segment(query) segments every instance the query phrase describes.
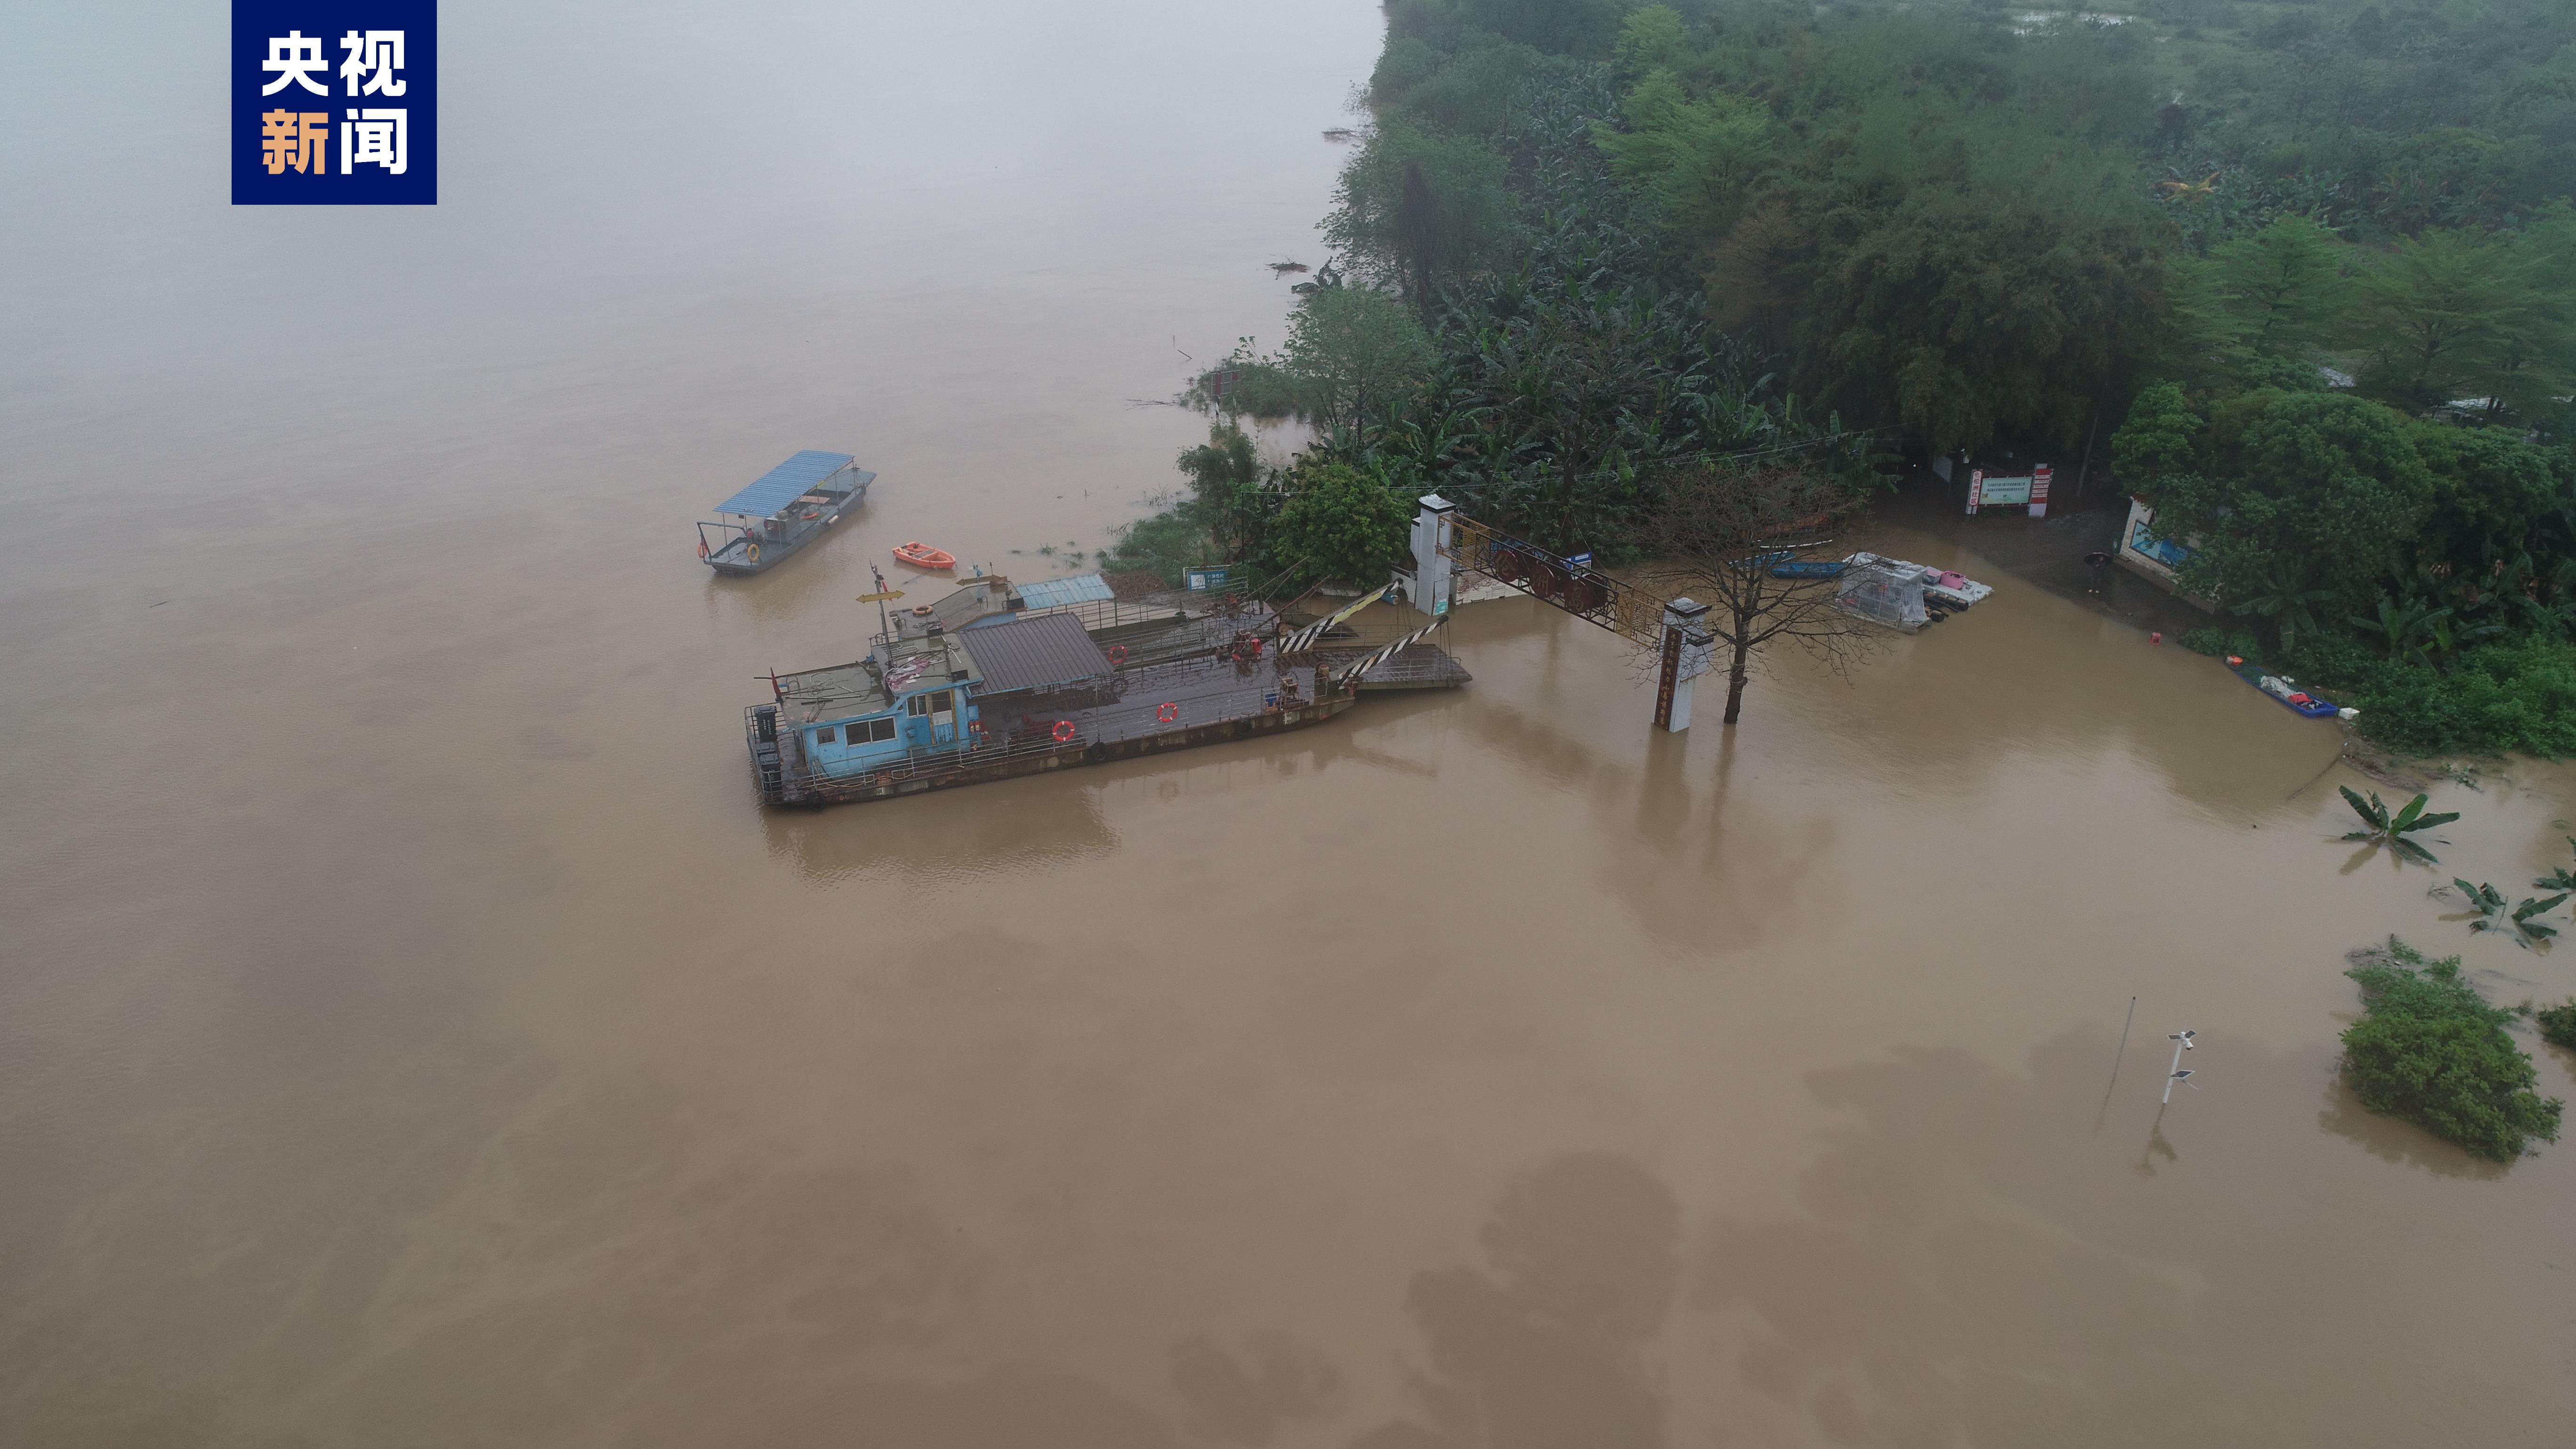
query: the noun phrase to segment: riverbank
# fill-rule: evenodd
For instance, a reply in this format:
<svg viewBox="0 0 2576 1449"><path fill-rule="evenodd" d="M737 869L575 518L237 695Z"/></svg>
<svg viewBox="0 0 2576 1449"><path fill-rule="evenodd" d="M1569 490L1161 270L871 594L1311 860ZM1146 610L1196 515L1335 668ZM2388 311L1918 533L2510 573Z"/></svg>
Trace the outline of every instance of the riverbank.
<svg viewBox="0 0 2576 1449"><path fill-rule="evenodd" d="M2085 493L2052 498L2048 517L2033 520L2021 509L1982 510L1975 517L1965 514L1963 490L1922 469L1907 474L1900 488L1875 500L1868 515L1879 524L1912 529L1974 553L1979 566L2023 586L2039 589L2099 617L2116 621L2149 638L2161 635L2163 648L2183 649L2182 637L2223 619L2115 565L2098 568L2085 562L2087 554L2117 551L2130 504L2126 494L2098 482ZM2425 790L2431 780L2469 776L2507 764L2504 755L2451 752L2420 756L2389 748L2348 724L2335 724L2343 740L2342 762L2383 786L2409 792Z"/></svg>

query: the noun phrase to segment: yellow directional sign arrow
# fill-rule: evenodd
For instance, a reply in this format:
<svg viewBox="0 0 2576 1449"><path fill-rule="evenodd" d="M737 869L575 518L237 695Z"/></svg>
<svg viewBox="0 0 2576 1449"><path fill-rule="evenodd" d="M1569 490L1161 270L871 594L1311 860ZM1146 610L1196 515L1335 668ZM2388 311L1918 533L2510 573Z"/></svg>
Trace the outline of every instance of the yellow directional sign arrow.
<svg viewBox="0 0 2576 1449"><path fill-rule="evenodd" d="M896 600L904 597L904 590L892 590L857 596L857 602L872 602Z"/></svg>

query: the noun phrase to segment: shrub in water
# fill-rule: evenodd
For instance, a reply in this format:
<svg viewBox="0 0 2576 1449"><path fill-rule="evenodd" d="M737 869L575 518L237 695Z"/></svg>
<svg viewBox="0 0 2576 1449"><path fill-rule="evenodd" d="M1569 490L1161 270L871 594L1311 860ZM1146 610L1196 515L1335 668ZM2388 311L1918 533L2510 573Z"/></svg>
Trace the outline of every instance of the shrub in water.
<svg viewBox="0 0 2576 1449"><path fill-rule="evenodd" d="M2536 1018L2544 1039L2556 1045L2576 1051L2576 999L2536 1012Z"/></svg>
<svg viewBox="0 0 2576 1449"><path fill-rule="evenodd" d="M2385 952L2347 972L2361 987L2366 1015L2343 1034L2345 1077L2368 1110L2415 1123L2479 1156L2506 1162L2522 1154L2527 1138L2556 1141L2563 1103L2536 1095L2534 1063L2502 1029L2517 1013L2488 1005L2470 985L2459 980L2459 957L2430 961L2392 935Z"/></svg>

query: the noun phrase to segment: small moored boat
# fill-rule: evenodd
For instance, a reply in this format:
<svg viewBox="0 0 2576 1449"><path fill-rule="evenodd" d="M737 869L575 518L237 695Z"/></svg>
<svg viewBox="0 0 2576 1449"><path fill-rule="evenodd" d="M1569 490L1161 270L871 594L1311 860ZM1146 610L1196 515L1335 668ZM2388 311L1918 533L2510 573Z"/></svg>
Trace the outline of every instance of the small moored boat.
<svg viewBox="0 0 2576 1449"><path fill-rule="evenodd" d="M699 523L698 557L719 575L748 576L766 571L819 537L850 508L862 502L876 474L858 467L851 455L809 450L798 453L712 509L724 518Z"/></svg>
<svg viewBox="0 0 2576 1449"><path fill-rule="evenodd" d="M1904 560L1887 558L1865 551L1850 556L1845 562L1853 564L1872 564L1920 578L1926 594L1935 598L1953 611L1968 608L1992 595L1992 586L1970 580L1955 571L1935 568Z"/></svg>
<svg viewBox="0 0 2576 1449"><path fill-rule="evenodd" d="M914 541L897 546L891 551L897 561L920 568L932 570L949 570L954 568L957 559L951 553Z"/></svg>
<svg viewBox="0 0 2576 1449"><path fill-rule="evenodd" d="M2245 662L2235 656L2229 656L2230 671L2285 707L2311 719L2339 715L2340 707L2330 701L2298 688L2294 680L2268 673L2259 666Z"/></svg>

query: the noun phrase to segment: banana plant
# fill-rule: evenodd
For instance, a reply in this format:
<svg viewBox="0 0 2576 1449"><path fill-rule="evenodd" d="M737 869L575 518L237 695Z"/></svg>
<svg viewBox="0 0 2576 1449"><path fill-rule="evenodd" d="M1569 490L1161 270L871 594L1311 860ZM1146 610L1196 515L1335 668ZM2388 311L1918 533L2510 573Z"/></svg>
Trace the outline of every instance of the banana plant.
<svg viewBox="0 0 2576 1449"><path fill-rule="evenodd" d="M2433 608L2411 595L2400 600L2384 592L2379 596L2377 617L2351 616L2349 622L2383 639L2391 659L2403 659L2414 653L2430 664L2430 651L2423 641L2432 630L2448 621L2453 612L2449 607Z"/></svg>
<svg viewBox="0 0 2576 1449"><path fill-rule="evenodd" d="M2340 787L2342 796L2367 828L2346 834L2341 839L2388 846L2400 860L2412 860L2429 865L2437 862L2433 852L2408 836L2461 818L2456 812L2425 813L2428 796L2420 793L2393 815L2374 790L2366 800L2349 787Z"/></svg>
<svg viewBox="0 0 2576 1449"><path fill-rule="evenodd" d="M2569 638L2572 623L2576 623L2576 558L2561 558L2554 566L2549 576L2527 581L2523 590L2508 595L2510 604L2519 615L2525 631L2552 640Z"/></svg>
<svg viewBox="0 0 2576 1449"><path fill-rule="evenodd" d="M2540 889L2576 893L2576 872L2571 872L2566 866L2561 866L2557 870L2534 881L2534 887ZM2576 837L2567 837L2572 850L2576 848Z"/></svg>
<svg viewBox="0 0 2576 1449"><path fill-rule="evenodd" d="M2527 898L2508 910L2504 898L2491 884L2481 883L2475 885L2456 877L2454 883L2464 894L2478 917L2471 922L2471 930L2506 934L2526 948L2557 935L2557 928L2533 919L2569 899L2569 893L2556 894L2544 899Z"/></svg>
<svg viewBox="0 0 2576 1449"><path fill-rule="evenodd" d="M2246 598L2232 606L2232 611L2240 616L2252 614L2274 619L2284 650L2292 648L2299 633L2317 627L2312 606L2334 598L2331 590L2307 588L2295 569L2283 567L2259 583Z"/></svg>

